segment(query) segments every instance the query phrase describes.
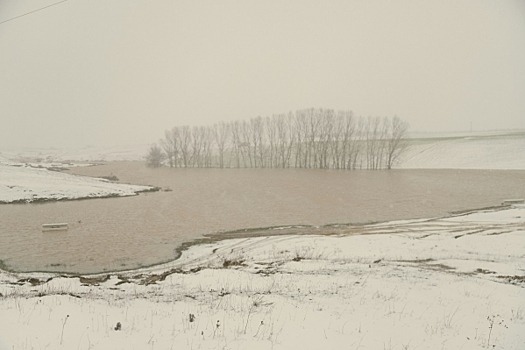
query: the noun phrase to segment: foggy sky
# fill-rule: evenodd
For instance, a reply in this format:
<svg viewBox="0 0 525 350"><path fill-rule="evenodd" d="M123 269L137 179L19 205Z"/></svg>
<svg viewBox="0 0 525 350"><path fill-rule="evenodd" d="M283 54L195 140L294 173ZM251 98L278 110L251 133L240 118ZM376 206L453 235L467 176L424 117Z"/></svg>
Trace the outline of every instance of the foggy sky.
<svg viewBox="0 0 525 350"><path fill-rule="evenodd" d="M165 130L176 125L199 125L275 114L311 107L351 110L362 116L398 116L410 123L412 131L454 131L475 130L525 128L525 1L446 0L426 1L234 1L112 0L104 1L71 0L0 25L0 148L35 147L71 147L156 142ZM50 4L57 0L0 0L0 22Z"/></svg>

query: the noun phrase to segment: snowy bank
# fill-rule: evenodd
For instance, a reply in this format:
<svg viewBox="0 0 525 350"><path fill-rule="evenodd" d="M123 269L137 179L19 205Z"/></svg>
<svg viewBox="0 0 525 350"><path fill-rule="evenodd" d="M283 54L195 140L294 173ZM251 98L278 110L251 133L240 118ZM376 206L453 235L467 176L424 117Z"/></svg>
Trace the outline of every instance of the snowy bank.
<svg viewBox="0 0 525 350"><path fill-rule="evenodd" d="M525 342L525 206L517 205L503 210L487 210L452 217L426 220L408 220L361 226L361 235L338 233L331 236L278 236L228 240L191 247L176 261L156 267L123 273L81 277L61 276L53 274L0 273L0 349L207 349L498 349L522 349Z"/></svg>
<svg viewBox="0 0 525 350"><path fill-rule="evenodd" d="M0 162L0 203L27 202L99 197L128 196L134 195L140 192L152 190L153 187L113 183L105 179L85 177L67 174L42 168L35 168L30 166L19 164L8 164Z"/></svg>

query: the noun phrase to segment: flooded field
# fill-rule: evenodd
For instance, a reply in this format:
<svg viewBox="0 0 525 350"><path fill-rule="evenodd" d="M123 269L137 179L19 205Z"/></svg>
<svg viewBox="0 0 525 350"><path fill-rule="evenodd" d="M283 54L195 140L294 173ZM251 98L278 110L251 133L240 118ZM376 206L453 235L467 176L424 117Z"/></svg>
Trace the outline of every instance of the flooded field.
<svg viewBox="0 0 525 350"><path fill-rule="evenodd" d="M177 247L208 234L250 228L293 225L322 225L336 223L361 223L389 220L441 216L454 211L497 205L507 198L525 198L525 171L449 170L339 171L288 169L148 169L140 162L113 162L105 165L75 169L74 173L93 176L117 176L121 182L159 186L165 190L132 197L82 200L49 203L0 205L0 258L8 268L18 271L54 271L86 273L128 269L169 261L177 256ZM68 232L42 232L41 224L66 221L69 225ZM305 227L282 230L287 233L308 233L312 228Z"/></svg>

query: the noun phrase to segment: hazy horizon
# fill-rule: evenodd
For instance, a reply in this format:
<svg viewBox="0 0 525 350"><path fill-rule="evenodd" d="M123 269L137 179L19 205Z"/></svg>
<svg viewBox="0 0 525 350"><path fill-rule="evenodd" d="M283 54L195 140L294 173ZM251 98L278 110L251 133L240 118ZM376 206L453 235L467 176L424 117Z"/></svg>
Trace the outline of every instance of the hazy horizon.
<svg viewBox="0 0 525 350"><path fill-rule="evenodd" d="M203 125L282 113L313 107L352 111L358 116L398 116L409 123L411 132L438 132L525 129L525 3L518 0L495 2L482 0L414 2L406 1L334 1L329 3L308 1L266 2L227 1L160 1L153 2L116 0L109 2L34 0L0 1L0 95L0 148L43 147L81 147L89 145L117 145L156 142L165 130L177 125ZM25 15L50 5L54 6Z"/></svg>

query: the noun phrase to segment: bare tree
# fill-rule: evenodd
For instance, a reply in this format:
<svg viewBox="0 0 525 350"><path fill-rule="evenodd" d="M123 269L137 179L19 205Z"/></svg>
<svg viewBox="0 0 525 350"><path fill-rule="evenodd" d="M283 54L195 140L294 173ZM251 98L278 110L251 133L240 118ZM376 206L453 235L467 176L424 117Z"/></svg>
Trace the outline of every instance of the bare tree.
<svg viewBox="0 0 525 350"><path fill-rule="evenodd" d="M388 140L386 148L387 159L386 160L386 165L387 169L391 169L394 164L398 161L400 156L406 149L407 145L406 138L406 134L408 130L408 124L396 116L391 120L391 129L390 137Z"/></svg>
<svg viewBox="0 0 525 350"><path fill-rule="evenodd" d="M218 166L222 169L225 165L225 151L226 153L228 143L231 137L231 125L223 122L218 123L213 126L213 134L215 142L218 152Z"/></svg>
<svg viewBox="0 0 525 350"><path fill-rule="evenodd" d="M345 125L344 120L344 114L340 111L335 117L334 115L331 139L330 143L328 144L329 150L329 158L332 163L328 166L337 169L341 169L344 162L342 160L342 156L344 153L344 149L345 145L344 140L344 129Z"/></svg>
<svg viewBox="0 0 525 350"><path fill-rule="evenodd" d="M191 130L189 126L183 126L181 127L179 132L180 136L178 140L179 142L179 149L181 154L181 158L182 164L185 167L189 167L191 154L190 155L191 135Z"/></svg>
<svg viewBox="0 0 525 350"><path fill-rule="evenodd" d="M305 161L305 167L310 168L314 167L317 161L318 154L317 153L317 146L319 127L319 122L320 120L318 111L312 108L305 111L306 132L306 136L305 140L306 144Z"/></svg>
<svg viewBox="0 0 525 350"><path fill-rule="evenodd" d="M332 161L330 157L329 151L334 140L334 123L335 119L333 110L325 109L319 109L319 120L320 118L319 127L319 141L317 142L318 148L318 161L317 168L330 168Z"/></svg>
<svg viewBox="0 0 525 350"><path fill-rule="evenodd" d="M365 124L366 146L366 169L376 170L377 168L379 152L379 146L378 137L380 130L380 117L368 117Z"/></svg>
<svg viewBox="0 0 525 350"><path fill-rule="evenodd" d="M305 157L306 147L305 143L306 135L306 131L305 115L303 111L297 111L294 115L294 121L293 119L294 124L295 140L295 162L294 166L297 168L301 168L305 167L304 161Z"/></svg>
<svg viewBox="0 0 525 350"><path fill-rule="evenodd" d="M286 115L283 114L276 117L277 144L278 167L285 168L289 167L290 160L292 152L294 142L293 125L292 114Z"/></svg>
<svg viewBox="0 0 525 350"><path fill-rule="evenodd" d="M404 140L408 128L407 124L397 117L391 118L370 117L366 118L355 118L351 111L335 111L331 109L311 108L265 118L259 117L248 120L216 124L211 127L181 126L165 132L165 136L160 143L170 167L208 167L217 166L221 168L228 166L260 168L265 167L331 168L340 169L390 169L399 159L405 144Z"/></svg>
<svg viewBox="0 0 525 350"><path fill-rule="evenodd" d="M239 168L241 167L241 151L242 149L240 135L240 121L236 121L231 124L231 126L232 142L234 155L235 159L236 167Z"/></svg>
<svg viewBox="0 0 525 350"><path fill-rule="evenodd" d="M204 157L203 158L205 132L203 127L194 126L191 130L191 167L203 167L203 163Z"/></svg>
<svg viewBox="0 0 525 350"><path fill-rule="evenodd" d="M266 148L265 141L266 143L265 134L265 124L261 116L250 120L251 136L251 142L253 143L254 165L255 167L264 168L266 165Z"/></svg>
<svg viewBox="0 0 525 350"><path fill-rule="evenodd" d="M277 143L276 145L277 137L277 132L275 120L275 116L271 118L267 117L265 120L265 125L267 138L268 142L267 151L268 159L267 164L268 162L268 167L273 168L277 166L277 156L276 158L277 150Z"/></svg>
<svg viewBox="0 0 525 350"><path fill-rule="evenodd" d="M213 157L213 150L212 129L208 127L201 127L202 139L202 157L203 167L208 168L212 167Z"/></svg>
<svg viewBox="0 0 525 350"><path fill-rule="evenodd" d="M355 138L351 139L350 156L349 161L350 163L348 169L356 170L357 169L362 169L365 156L362 152L365 150L366 142L366 123L364 118L360 117L357 123L356 134Z"/></svg>
<svg viewBox="0 0 525 350"><path fill-rule="evenodd" d="M351 112L340 112L341 126L340 124L341 134L341 147L340 158L339 163L341 168L346 169L351 169L351 160L353 148L353 142L355 130L355 125L353 116Z"/></svg>
<svg viewBox="0 0 525 350"><path fill-rule="evenodd" d="M390 127L390 123L388 118L385 117L380 119L379 124L380 124L377 135L375 136L376 140L377 148L377 152L375 160L374 169L382 169L385 162L386 146L386 141L389 135Z"/></svg>
<svg viewBox="0 0 525 350"><path fill-rule="evenodd" d="M251 168L254 167L252 150L253 146L251 138L252 135L250 131L250 127L249 122L245 121L241 121L241 133L239 134L241 138L240 148L241 150L241 154L243 157L245 165L243 166L247 167L247 166Z"/></svg>
<svg viewBox="0 0 525 350"><path fill-rule="evenodd" d="M160 139L160 144L165 154L168 161L169 166L172 167L176 166L176 162L178 157L178 147L177 142L178 134L178 130L175 126L172 130L166 130L164 139Z"/></svg>

